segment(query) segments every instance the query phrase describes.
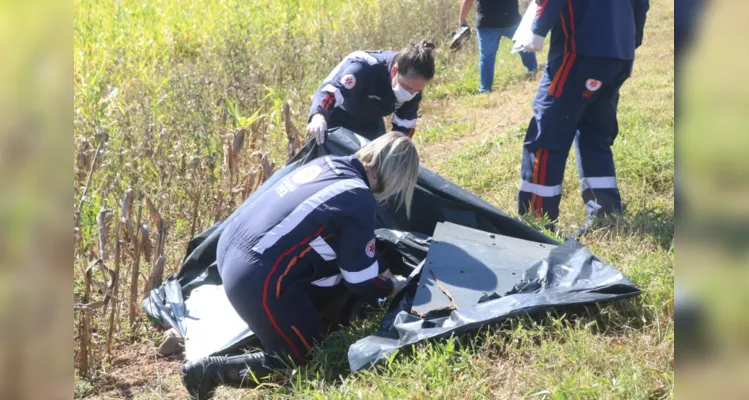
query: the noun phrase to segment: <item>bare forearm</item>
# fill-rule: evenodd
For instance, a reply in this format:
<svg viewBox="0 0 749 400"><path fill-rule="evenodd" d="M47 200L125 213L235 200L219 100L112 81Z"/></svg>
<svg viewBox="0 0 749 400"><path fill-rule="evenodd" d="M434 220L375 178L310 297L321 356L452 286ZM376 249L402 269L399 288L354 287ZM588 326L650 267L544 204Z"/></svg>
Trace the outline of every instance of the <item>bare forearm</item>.
<svg viewBox="0 0 749 400"><path fill-rule="evenodd" d="M464 25L467 24L467 16L474 2L474 0L462 0L460 9L459 22L460 25Z"/></svg>

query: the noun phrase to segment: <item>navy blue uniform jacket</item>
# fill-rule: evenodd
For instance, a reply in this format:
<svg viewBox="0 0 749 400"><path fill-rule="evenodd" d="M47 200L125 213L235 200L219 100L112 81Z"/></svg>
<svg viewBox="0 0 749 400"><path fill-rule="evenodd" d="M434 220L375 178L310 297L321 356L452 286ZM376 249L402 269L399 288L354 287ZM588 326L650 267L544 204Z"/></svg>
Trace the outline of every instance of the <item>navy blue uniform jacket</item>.
<svg viewBox="0 0 749 400"><path fill-rule="evenodd" d="M356 126L370 125L385 116L392 114L392 129L406 134L412 138L415 128L418 109L422 94L418 93L413 99L403 103L397 101L392 89L390 71L397 51L357 51L347 56L328 76L320 86L313 97L309 118L319 113L324 115L329 126L343 126L356 132Z"/></svg>
<svg viewBox="0 0 749 400"><path fill-rule="evenodd" d="M375 243L376 202L370 189L364 167L355 156L338 157L326 156L314 160L283 178L245 209L230 223L222 234L217 251L219 266L228 258L246 260L246 264L238 263L231 264L237 271L221 271L222 275L230 278L249 268L256 270L255 276L267 276L260 283L264 291L279 297L290 284L309 283L319 286L332 286L343 280L351 291L373 298L383 298L391 294L393 288L391 280L379 277L380 269Z"/></svg>
<svg viewBox="0 0 749 400"><path fill-rule="evenodd" d="M635 50L642 42L646 13L649 8L649 0L536 0L538 5L537 15L532 26L533 33L544 37L551 31L551 41L548 59L552 60L570 54L592 57L634 60Z"/></svg>

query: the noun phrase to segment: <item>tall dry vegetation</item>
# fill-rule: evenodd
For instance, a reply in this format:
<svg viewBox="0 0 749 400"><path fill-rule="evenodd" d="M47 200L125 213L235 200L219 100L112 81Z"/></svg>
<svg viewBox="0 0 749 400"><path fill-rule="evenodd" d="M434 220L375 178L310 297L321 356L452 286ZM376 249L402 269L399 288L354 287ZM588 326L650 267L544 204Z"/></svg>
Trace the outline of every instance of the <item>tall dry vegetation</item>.
<svg viewBox="0 0 749 400"><path fill-rule="evenodd" d="M305 140L293 126L304 127L310 97L321 80L344 55L358 49L396 49L424 38L444 40L454 24L458 3L451 0L371 1L250 1L201 0L192 2L168 0L124 0L116 2L75 1L74 149L75 291L75 357L78 377L95 378L120 343L137 339L148 331L138 308L142 297L178 267L189 238L226 216Z"/></svg>

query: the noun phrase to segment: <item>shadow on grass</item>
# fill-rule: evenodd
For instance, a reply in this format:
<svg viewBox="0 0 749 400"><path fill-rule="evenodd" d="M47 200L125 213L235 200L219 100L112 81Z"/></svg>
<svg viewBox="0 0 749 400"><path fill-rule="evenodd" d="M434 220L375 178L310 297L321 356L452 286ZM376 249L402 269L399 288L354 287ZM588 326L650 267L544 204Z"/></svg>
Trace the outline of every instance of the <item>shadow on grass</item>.
<svg viewBox="0 0 749 400"><path fill-rule="evenodd" d="M495 357L504 357L512 349L524 348L528 350L542 347L546 341L564 342L568 338L571 331L588 330L592 335L614 338L641 331L652 325L657 331L657 344L674 339L673 318L664 317L663 309L665 304L658 306L644 304L645 297L640 297L614 301L606 303L570 306L512 317L495 323L483 326L476 330L455 335L459 344L477 354L489 352ZM399 356L413 354L413 347L400 351ZM428 341L439 341L445 339L431 339Z"/></svg>
<svg viewBox="0 0 749 400"><path fill-rule="evenodd" d="M638 210L634 215L624 210L624 215L615 219L601 221L600 226L582 236L579 240L584 244L588 242L587 238L595 238L598 236L608 237L606 241L615 241L622 237L638 237L642 239L652 239L655 245L667 252L671 250L673 246L674 238L675 220L673 212L655 208L645 208Z"/></svg>
<svg viewBox="0 0 749 400"><path fill-rule="evenodd" d="M674 239L674 213L652 208L645 208L638 211L634 214L625 218L626 224L625 223L626 232L630 235L638 235L644 237L651 237L659 247L668 252L672 248Z"/></svg>

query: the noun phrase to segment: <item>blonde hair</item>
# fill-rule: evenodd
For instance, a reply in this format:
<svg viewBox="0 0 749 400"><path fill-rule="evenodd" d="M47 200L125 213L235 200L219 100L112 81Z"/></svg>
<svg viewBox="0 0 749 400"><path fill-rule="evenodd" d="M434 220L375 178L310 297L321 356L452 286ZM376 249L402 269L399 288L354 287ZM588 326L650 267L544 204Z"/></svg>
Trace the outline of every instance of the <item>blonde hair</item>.
<svg viewBox="0 0 749 400"><path fill-rule="evenodd" d="M418 153L412 140L401 132L390 132L374 140L366 145L356 153L357 158L361 161L365 168L375 175L378 181L378 188L373 188L374 197L379 202L384 202L392 197L396 198L397 209L402 205L406 205L406 214L410 217L411 202L413 197L414 187L417 182L420 162Z"/></svg>

